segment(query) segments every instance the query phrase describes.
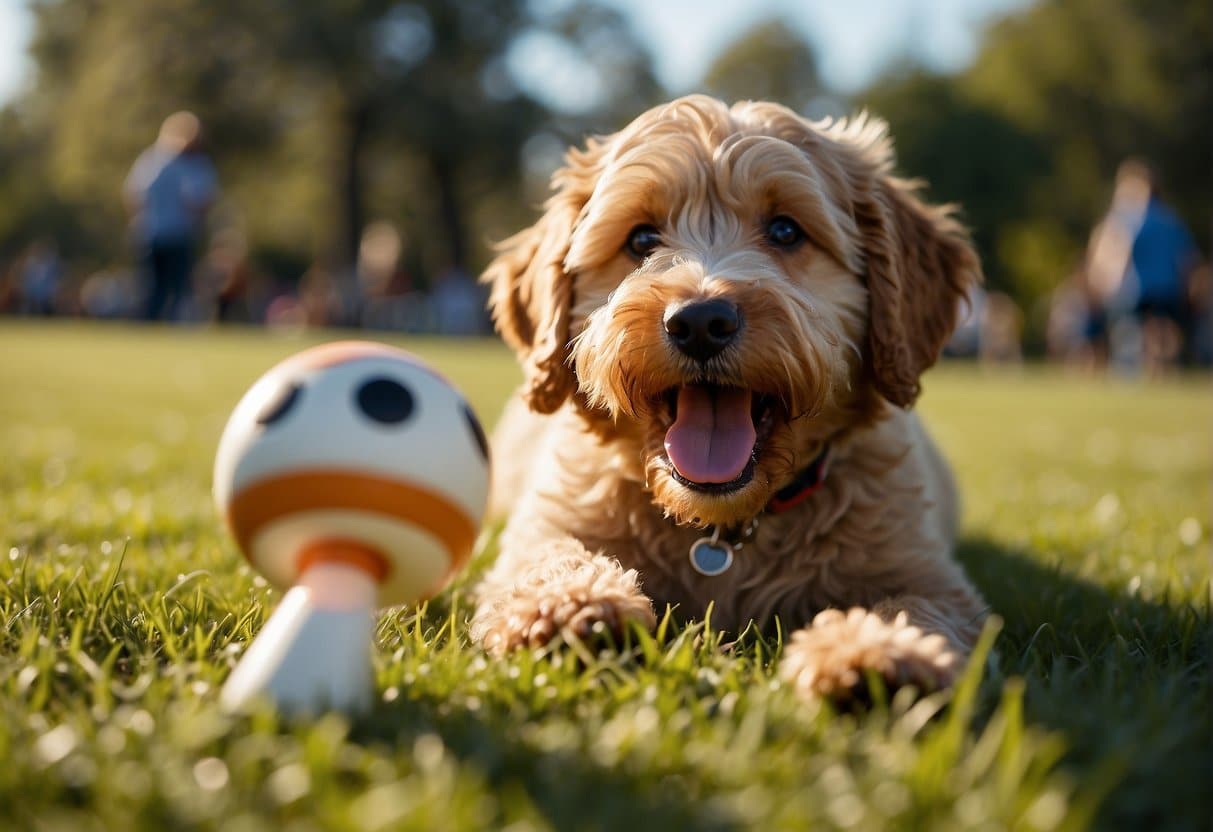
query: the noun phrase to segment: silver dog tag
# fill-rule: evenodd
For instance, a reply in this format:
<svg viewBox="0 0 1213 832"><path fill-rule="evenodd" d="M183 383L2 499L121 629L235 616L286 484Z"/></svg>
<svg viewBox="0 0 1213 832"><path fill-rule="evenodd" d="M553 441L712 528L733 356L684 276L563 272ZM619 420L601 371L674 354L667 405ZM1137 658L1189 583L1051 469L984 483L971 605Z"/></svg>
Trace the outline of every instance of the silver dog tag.
<svg viewBox="0 0 1213 832"><path fill-rule="evenodd" d="M689 559L692 566L698 573L709 577L721 575L730 568L734 559L733 547L725 541L719 540L719 530L712 537L701 537L692 544L689 550Z"/></svg>

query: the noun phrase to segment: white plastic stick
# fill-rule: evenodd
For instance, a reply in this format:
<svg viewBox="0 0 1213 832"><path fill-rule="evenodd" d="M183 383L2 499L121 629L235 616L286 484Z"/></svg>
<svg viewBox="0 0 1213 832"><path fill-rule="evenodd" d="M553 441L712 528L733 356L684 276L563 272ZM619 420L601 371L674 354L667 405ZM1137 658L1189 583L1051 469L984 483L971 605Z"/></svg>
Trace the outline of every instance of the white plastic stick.
<svg viewBox="0 0 1213 832"><path fill-rule="evenodd" d="M317 713L330 708L350 712L367 710L372 702L373 683L371 661L376 593L376 582L365 571L342 562L319 562L306 570L273 614L232 673L221 694L220 704L229 711L242 711L256 698L266 697L284 711L295 713Z"/></svg>

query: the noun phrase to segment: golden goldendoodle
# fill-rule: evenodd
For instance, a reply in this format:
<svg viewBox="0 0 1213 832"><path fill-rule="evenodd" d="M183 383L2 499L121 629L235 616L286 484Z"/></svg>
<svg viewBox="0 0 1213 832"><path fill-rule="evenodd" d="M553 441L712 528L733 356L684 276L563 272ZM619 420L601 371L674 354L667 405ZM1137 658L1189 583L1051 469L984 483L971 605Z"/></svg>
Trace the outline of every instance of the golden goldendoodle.
<svg viewBox="0 0 1213 832"><path fill-rule="evenodd" d="M521 361L526 378L495 434L495 505L509 514L498 560L480 587L472 634L493 654L635 621L650 627L669 603L684 616L702 616L712 603L712 625L737 630L752 621L797 628L782 658L782 673L804 696L843 699L863 689L869 670L895 685L937 688L953 681L974 643L986 607L951 556L958 505L948 468L909 408L919 393L919 375L935 362L954 325L959 301L981 273L966 232L941 208L922 204L910 184L891 175L892 153L883 123L870 119L814 124L771 102L726 104L694 95L648 111L620 132L572 151L554 178L554 193L538 223L505 242L486 274L496 326Z"/></svg>

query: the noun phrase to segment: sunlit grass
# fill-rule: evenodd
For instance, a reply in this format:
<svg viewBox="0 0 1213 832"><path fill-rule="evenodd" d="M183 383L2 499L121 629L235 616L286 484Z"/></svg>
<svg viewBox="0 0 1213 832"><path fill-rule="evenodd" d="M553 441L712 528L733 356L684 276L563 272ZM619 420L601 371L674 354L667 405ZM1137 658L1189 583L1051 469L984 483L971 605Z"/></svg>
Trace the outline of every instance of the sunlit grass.
<svg viewBox="0 0 1213 832"><path fill-rule="evenodd" d="M896 698L864 715L808 708L773 680L780 640L750 635L731 645L703 625L633 636L621 653L561 651L490 661L467 641L467 578L420 610L393 610L380 617L377 674L382 701L368 718L284 724L268 713L235 720L217 711L216 690L279 596L245 567L213 515L209 471L219 431L238 396L268 365L311 342L259 333L20 325L4 320L0 335L0 828L451 829L1026 828L1199 828L1210 817L1210 418L1213 400L1204 377L1150 385L1125 380L1105 385L1046 370L990 375L965 367L943 367L929 375L922 410L958 469L967 510L961 557L1004 623L988 661L978 662L952 700ZM493 342L408 341L460 385L489 424L518 375L507 352Z"/></svg>

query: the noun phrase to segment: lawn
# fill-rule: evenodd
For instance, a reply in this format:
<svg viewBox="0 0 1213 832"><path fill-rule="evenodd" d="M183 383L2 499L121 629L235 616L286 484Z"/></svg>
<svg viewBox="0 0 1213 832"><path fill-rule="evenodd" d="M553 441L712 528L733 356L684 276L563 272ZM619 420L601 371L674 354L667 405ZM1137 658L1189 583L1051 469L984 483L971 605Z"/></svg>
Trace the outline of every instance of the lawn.
<svg viewBox="0 0 1213 832"><path fill-rule="evenodd" d="M976 663L955 696L885 702L857 715L806 706L773 680L779 642L750 637L730 646L700 625L639 639L626 654L527 654L490 662L467 640L467 579L421 609L384 612L378 626L377 709L353 724L335 716L291 724L266 711L231 719L215 706L219 685L279 597L245 566L217 520L209 496L212 455L226 415L250 382L273 362L319 339L248 333L2 322L0 341L0 828L25 829L680 829L928 828L935 829L1206 829L1212 813L1209 527L1212 393L1206 376L1159 383L1086 381L1051 369L986 374L968 366L942 366L928 376L921 408L957 469L966 505L960 556L1003 623L987 661ZM488 424L518 375L506 351L496 343L412 340L396 342L427 357L461 386Z"/></svg>

